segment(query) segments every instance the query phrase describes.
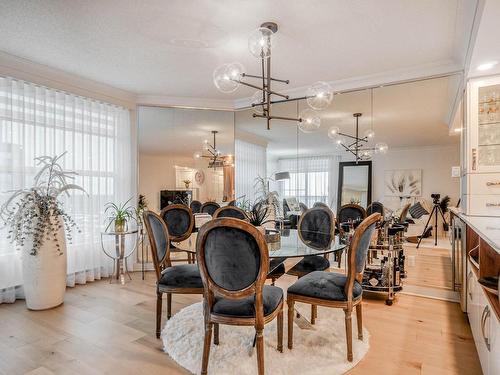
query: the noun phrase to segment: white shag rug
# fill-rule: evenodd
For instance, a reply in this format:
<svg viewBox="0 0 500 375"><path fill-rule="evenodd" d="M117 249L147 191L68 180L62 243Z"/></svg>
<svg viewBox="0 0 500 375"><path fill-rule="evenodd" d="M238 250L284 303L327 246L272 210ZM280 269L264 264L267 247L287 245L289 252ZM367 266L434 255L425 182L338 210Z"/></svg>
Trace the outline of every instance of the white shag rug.
<svg viewBox="0 0 500 375"><path fill-rule="evenodd" d="M331 309L318 307L318 318L315 325L303 330L294 322L294 347L290 351L287 346L287 311L285 305L284 314L283 353L277 351L277 329L276 319L265 325L264 334L265 351L264 356L265 369L267 374L343 374L357 364L366 354L369 348L369 333L365 328L363 342L357 339L356 313L352 317L354 362L348 362L346 358L346 345L344 315L343 309ZM201 302L186 307L173 316L167 323L162 333L164 351L179 364L194 374L200 374L204 337L203 308ZM221 324L219 330L220 345L213 345L213 334L209 360L208 373L214 375L252 375L257 374L257 352L252 346L255 331L253 327L240 327ZM310 314L310 305L295 304L300 313L308 318Z"/></svg>

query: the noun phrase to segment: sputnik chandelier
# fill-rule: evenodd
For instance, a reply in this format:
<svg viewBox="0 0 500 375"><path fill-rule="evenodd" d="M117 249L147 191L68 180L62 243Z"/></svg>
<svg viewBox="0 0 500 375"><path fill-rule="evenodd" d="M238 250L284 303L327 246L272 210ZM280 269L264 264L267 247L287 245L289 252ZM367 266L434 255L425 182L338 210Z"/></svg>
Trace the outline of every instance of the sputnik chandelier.
<svg viewBox="0 0 500 375"><path fill-rule="evenodd" d="M211 144L206 138L203 142L203 148L202 152L195 152L193 156L196 159L205 158L209 159L208 168L212 168L216 169L219 167L223 167L227 165L231 165L232 157L231 155L224 156L221 152L216 146L216 136L218 132L214 130L210 132L213 134L213 144ZM207 154L203 154L203 151L206 151Z"/></svg>
<svg viewBox="0 0 500 375"><path fill-rule="evenodd" d="M214 84L221 92L228 93L234 92L241 84L258 90L252 97L253 117L263 118L267 119L267 129L270 129L271 120L277 119L297 122L300 129L304 132L313 132L320 127L321 121L317 111L327 108L332 101L333 93L330 85L325 82L318 82L309 87L305 97L291 98L287 95L274 91L272 87L273 82L289 84L289 80L274 78L271 74L271 55L272 37L278 30L278 25L273 22L266 22L251 34L248 40L248 49L253 56L261 60L261 70L260 75L247 74L242 64L236 62L222 65L215 69L213 76ZM276 116L272 116L272 105L292 101L305 100L310 107L301 111L298 118ZM255 80L256 84L244 81L244 79Z"/></svg>

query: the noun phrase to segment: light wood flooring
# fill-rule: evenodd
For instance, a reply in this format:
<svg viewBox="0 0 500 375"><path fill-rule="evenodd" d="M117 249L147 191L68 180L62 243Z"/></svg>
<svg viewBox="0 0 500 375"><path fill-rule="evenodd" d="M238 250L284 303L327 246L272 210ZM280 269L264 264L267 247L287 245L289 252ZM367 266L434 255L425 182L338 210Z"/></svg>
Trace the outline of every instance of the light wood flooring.
<svg viewBox="0 0 500 375"><path fill-rule="evenodd" d="M162 342L154 337L155 305L155 275L149 271L146 280L142 281L138 272L133 275L133 281L124 286L109 283L105 280L68 289L64 305L48 311L34 312L26 310L24 301L0 305L0 374L120 374L185 374L186 372L162 352ZM481 374L479 363L469 327L458 304L401 294L393 306L386 306L383 300L364 300L364 322L371 335L369 353L349 374ZM174 295L173 300L173 313L191 303L201 300L201 296L184 296ZM285 288L296 279L286 276L277 281L277 285ZM322 308L318 308L320 320Z"/></svg>

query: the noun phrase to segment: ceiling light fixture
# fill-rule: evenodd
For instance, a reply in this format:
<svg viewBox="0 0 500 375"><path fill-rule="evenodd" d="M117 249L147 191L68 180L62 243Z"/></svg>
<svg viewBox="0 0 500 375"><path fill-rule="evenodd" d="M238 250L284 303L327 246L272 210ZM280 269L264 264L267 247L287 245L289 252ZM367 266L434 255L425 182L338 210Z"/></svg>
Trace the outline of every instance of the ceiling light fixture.
<svg viewBox="0 0 500 375"><path fill-rule="evenodd" d="M209 159L208 168L212 168L216 169L218 167L223 167L227 165L231 165L232 155L223 156L220 150L216 146L216 134L219 132L214 130L210 132L213 134L213 144L210 144L206 138L203 142L203 150L200 152L195 152L192 156L196 159L205 158ZM204 155L202 151L206 151L209 155Z"/></svg>
<svg viewBox="0 0 500 375"><path fill-rule="evenodd" d="M265 118L267 122L267 129L270 130L270 124L273 119L298 122L299 128L306 133L316 131L321 126L321 119L316 111L328 108L333 98L333 93L329 84L325 82L317 82L308 88L306 96L295 98L291 98L287 95L274 91L271 86L273 82L289 84L289 80L273 78L271 74L271 56L272 38L279 28L275 22L266 22L251 34L248 40L248 49L253 56L261 60L261 70L260 75L247 74L243 66L239 63L223 64L215 69L213 75L214 84L221 92L228 93L234 92L241 85L257 89L252 97L253 117ZM296 118L279 116L272 116L271 111L272 104L305 100L310 108L304 109ZM256 79L260 84L246 83L243 78ZM282 99L273 100L276 96Z"/></svg>
<svg viewBox="0 0 500 375"><path fill-rule="evenodd" d="M479 71L484 71L488 70L492 68L499 63L496 61L492 61L490 62L489 62L478 65L476 69Z"/></svg>

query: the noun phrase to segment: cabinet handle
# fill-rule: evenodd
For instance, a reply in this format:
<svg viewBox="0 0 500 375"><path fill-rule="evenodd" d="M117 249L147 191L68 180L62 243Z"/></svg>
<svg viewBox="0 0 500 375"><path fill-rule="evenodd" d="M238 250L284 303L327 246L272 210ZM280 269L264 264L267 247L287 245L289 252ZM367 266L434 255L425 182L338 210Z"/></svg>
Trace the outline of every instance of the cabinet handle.
<svg viewBox="0 0 500 375"><path fill-rule="evenodd" d="M489 202L485 204L487 208L488 207L500 207L500 203L496 202L498 203L491 203Z"/></svg>
<svg viewBox="0 0 500 375"><path fill-rule="evenodd" d="M469 296L469 297L472 301L473 298L472 291L471 285L470 287L470 282L472 275L472 271L469 271L469 273L467 279L467 289Z"/></svg>
<svg viewBox="0 0 500 375"><path fill-rule="evenodd" d="M500 186L500 181L490 181L486 182L486 185L489 186Z"/></svg>
<svg viewBox="0 0 500 375"><path fill-rule="evenodd" d="M490 338L485 336L485 328L486 320L490 318L491 313L488 305L486 305L483 310L482 316L481 319L481 332L486 346L488 351L490 351Z"/></svg>
<svg viewBox="0 0 500 375"><path fill-rule="evenodd" d="M477 158L477 151L474 147L472 150L472 170L476 170Z"/></svg>

